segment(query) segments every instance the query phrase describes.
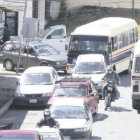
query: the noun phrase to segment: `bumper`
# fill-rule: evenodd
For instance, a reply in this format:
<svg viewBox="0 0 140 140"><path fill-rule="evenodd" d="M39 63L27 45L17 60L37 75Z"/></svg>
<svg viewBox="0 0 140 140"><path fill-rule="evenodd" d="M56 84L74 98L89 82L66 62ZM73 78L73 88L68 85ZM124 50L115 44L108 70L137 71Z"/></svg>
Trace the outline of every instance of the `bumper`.
<svg viewBox="0 0 140 140"><path fill-rule="evenodd" d="M46 97L33 98L25 97L15 97L13 101L14 105L21 106L35 106L33 107L40 106L46 106L47 103L50 97L48 96Z"/></svg>
<svg viewBox="0 0 140 140"><path fill-rule="evenodd" d="M74 132L74 130L69 129L71 130L65 129L60 129L60 130L64 137L65 136L70 136L72 138L79 138L88 137L90 135L90 131L82 132Z"/></svg>

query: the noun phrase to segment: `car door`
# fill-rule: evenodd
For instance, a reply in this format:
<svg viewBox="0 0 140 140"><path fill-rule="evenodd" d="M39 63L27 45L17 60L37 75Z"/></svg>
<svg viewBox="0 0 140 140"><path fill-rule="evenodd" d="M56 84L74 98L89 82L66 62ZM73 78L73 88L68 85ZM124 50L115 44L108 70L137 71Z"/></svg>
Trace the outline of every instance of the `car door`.
<svg viewBox="0 0 140 140"><path fill-rule="evenodd" d="M97 91L93 82L91 82L88 87L89 97L88 103L91 111L93 114L95 112L98 104L98 97L99 99Z"/></svg>
<svg viewBox="0 0 140 140"><path fill-rule="evenodd" d="M58 50L60 50L64 51L65 50L66 40L66 27L64 26L56 26L58 27L53 29L43 38L43 42L48 44L54 47Z"/></svg>

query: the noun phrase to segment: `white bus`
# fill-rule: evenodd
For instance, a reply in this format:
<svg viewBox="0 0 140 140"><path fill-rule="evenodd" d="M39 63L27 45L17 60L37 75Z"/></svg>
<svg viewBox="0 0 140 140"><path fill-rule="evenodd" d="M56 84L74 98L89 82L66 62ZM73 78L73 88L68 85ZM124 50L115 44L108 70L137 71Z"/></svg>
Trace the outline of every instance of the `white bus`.
<svg viewBox="0 0 140 140"><path fill-rule="evenodd" d="M117 17L107 17L109 18L105 18L83 25L78 27L72 32L68 49L68 62L67 60L68 65L68 69L70 69L74 64L78 55L83 54L100 53L104 54L106 61L107 65L113 64L115 70L119 73L121 72L129 69L131 54L132 51L138 39L138 26L135 20L127 18Z"/></svg>
<svg viewBox="0 0 140 140"><path fill-rule="evenodd" d="M132 70L131 77L131 81L132 97L132 107L135 109L140 109L140 42L139 40L136 44L134 51L133 60Z"/></svg>

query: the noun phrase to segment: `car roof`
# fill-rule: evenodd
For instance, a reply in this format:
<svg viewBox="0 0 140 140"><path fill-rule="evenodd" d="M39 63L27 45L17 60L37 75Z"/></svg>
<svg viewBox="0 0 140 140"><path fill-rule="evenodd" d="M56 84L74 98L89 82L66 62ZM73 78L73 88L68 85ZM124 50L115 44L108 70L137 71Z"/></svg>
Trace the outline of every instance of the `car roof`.
<svg viewBox="0 0 140 140"><path fill-rule="evenodd" d="M13 135L20 134L28 134L26 135L35 134L38 132L34 130L18 130L14 129L16 130L2 130L0 131L0 135L5 134L9 135L12 134L12 135L15 134Z"/></svg>
<svg viewBox="0 0 140 140"><path fill-rule="evenodd" d="M52 105L53 106L84 106L84 101L85 103L84 99L80 98L64 97L59 97L61 98L57 98L56 101L55 99Z"/></svg>
<svg viewBox="0 0 140 140"><path fill-rule="evenodd" d="M104 62L104 56L101 54L82 54L84 55L79 55L77 59L77 62Z"/></svg>
<svg viewBox="0 0 140 140"><path fill-rule="evenodd" d="M54 69L52 67L48 66L37 66L33 67L29 67L29 68L25 70L23 74L30 73L49 73Z"/></svg>
<svg viewBox="0 0 140 140"><path fill-rule="evenodd" d="M95 83L91 80L90 76L89 78L85 77L81 78L83 77L65 77L63 78L58 81L57 80L57 85L61 85L65 84L70 85L87 85L91 82Z"/></svg>

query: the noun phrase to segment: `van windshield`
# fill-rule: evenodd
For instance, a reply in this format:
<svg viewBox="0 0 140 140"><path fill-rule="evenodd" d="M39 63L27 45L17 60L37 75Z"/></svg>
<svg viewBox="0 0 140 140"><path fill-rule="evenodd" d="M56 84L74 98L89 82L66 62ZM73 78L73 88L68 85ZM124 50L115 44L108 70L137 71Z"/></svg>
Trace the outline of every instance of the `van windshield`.
<svg viewBox="0 0 140 140"><path fill-rule="evenodd" d="M106 52L108 47L108 37L106 36L89 36L73 35L72 37L71 35L70 45L69 49L71 50L69 51L87 51L102 52Z"/></svg>
<svg viewBox="0 0 140 140"><path fill-rule="evenodd" d="M105 71L105 67L104 63L98 62L80 62L76 67L76 73L79 74L101 74L107 72Z"/></svg>
<svg viewBox="0 0 140 140"><path fill-rule="evenodd" d="M140 73L140 57L138 57L136 58L135 67L135 71L136 73Z"/></svg>

